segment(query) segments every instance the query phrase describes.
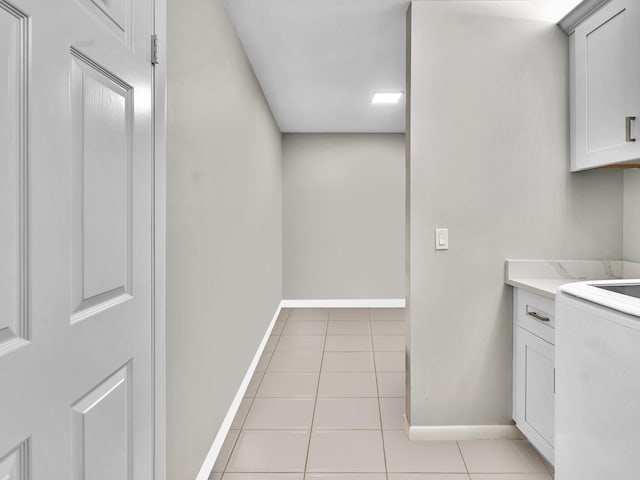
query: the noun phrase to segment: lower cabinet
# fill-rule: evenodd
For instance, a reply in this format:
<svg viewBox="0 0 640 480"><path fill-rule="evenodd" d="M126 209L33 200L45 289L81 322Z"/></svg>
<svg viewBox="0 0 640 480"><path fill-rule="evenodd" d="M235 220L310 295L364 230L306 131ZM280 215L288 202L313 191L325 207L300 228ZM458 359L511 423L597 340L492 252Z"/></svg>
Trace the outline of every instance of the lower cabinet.
<svg viewBox="0 0 640 480"><path fill-rule="evenodd" d="M552 464L554 463L554 406L555 384L554 352L555 336L554 300L519 289L514 289L514 364L513 417L519 429L539 452Z"/></svg>

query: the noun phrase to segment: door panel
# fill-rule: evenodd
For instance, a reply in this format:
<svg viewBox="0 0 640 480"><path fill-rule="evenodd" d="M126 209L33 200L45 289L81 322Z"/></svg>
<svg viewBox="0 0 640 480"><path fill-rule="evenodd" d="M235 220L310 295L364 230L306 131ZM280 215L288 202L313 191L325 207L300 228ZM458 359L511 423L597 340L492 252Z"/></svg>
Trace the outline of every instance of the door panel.
<svg viewBox="0 0 640 480"><path fill-rule="evenodd" d="M25 146L26 130L25 126L26 96L25 84L28 64L26 37L26 15L5 2L0 0L0 145L2 145L2 157L0 161L0 250L0 356L6 347L16 346L28 339L25 278L26 256L26 237L24 228L27 214L25 197L26 189L26 151Z"/></svg>
<svg viewBox="0 0 640 480"><path fill-rule="evenodd" d="M5 480L28 480L28 441L25 441L2 458L0 458L0 479Z"/></svg>
<svg viewBox="0 0 640 480"><path fill-rule="evenodd" d="M76 321L110 306L130 298L131 270L131 163L133 130L132 87L76 51L72 51L71 82L73 140L74 144L73 187L73 201L74 261L73 282L74 308L72 321Z"/></svg>
<svg viewBox="0 0 640 480"><path fill-rule="evenodd" d="M129 365L125 365L72 406L72 439L74 480L81 480L95 478L105 478L126 480L131 478L130 463L132 459L131 450L129 413L131 409L129 390Z"/></svg>
<svg viewBox="0 0 640 480"><path fill-rule="evenodd" d="M131 29L133 12L132 11L132 0L77 0L88 12L102 24L104 28L112 32L120 40L127 45L131 47L132 37Z"/></svg>

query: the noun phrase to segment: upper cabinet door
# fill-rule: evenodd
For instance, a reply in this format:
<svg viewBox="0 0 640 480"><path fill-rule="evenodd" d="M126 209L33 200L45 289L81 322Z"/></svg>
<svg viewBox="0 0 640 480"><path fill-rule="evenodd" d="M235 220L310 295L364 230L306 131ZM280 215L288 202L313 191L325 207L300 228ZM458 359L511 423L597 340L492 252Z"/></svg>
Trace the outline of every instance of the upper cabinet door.
<svg viewBox="0 0 640 480"><path fill-rule="evenodd" d="M611 0L576 27L571 40L572 66L572 101L571 124L572 141L571 170L575 171L636 160L640 161L640 99L640 0Z"/></svg>

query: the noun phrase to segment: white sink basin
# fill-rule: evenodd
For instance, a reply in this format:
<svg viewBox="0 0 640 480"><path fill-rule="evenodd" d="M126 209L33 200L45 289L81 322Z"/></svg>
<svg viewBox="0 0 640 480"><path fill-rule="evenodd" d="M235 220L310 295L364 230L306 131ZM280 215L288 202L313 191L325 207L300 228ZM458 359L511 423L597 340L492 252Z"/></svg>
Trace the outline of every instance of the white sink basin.
<svg viewBox="0 0 640 480"><path fill-rule="evenodd" d="M640 298L640 284L628 284L620 285L616 284L614 285L593 285L593 286L612 292L633 297Z"/></svg>
<svg viewBox="0 0 640 480"><path fill-rule="evenodd" d="M629 279L619 280L596 280L567 284L560 287L560 291L596 304L601 305L626 314L640 317L640 279Z"/></svg>

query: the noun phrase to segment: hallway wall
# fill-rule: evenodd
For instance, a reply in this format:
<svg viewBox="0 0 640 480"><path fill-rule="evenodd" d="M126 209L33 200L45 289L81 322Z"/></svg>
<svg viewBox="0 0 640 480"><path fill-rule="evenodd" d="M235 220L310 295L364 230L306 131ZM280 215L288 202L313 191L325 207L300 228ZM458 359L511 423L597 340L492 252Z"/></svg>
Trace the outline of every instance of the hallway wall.
<svg viewBox="0 0 640 480"><path fill-rule="evenodd" d="M404 298L404 174L405 134L284 134L283 139L283 295L285 299L363 299Z"/></svg>
<svg viewBox="0 0 640 480"><path fill-rule="evenodd" d="M530 13L538 8L536 1L413 1L411 14L410 73L411 90L409 163L411 212L409 216L410 274L407 312L410 324L410 422L415 426L511 424L512 288L504 285L505 258L576 259L620 259L622 254L622 175L620 171L600 170L569 173L568 60L568 38L554 23L536 19ZM434 251L434 228L449 228L450 250Z"/></svg>
<svg viewBox="0 0 640 480"><path fill-rule="evenodd" d="M281 135L221 2L217 0L191 0L187 5L177 0L168 0L168 66L167 337L167 480L182 480L195 478L262 338L281 299Z"/></svg>

